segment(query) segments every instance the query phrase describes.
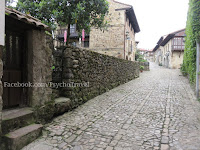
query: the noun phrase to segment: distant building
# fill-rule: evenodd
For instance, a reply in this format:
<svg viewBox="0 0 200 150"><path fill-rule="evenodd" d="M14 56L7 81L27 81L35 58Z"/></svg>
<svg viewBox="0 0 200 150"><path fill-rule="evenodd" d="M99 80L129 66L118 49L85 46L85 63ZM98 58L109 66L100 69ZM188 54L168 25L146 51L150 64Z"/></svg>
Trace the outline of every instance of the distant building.
<svg viewBox="0 0 200 150"><path fill-rule="evenodd" d="M147 51L149 50L140 48L138 49L140 54L142 55L146 55L144 54L148 52Z"/></svg>
<svg viewBox="0 0 200 150"><path fill-rule="evenodd" d="M135 60L136 45L135 36L136 33L140 32L140 30L133 7L130 5L118 2L114 0L108 0L109 4L109 15L107 15L105 19L109 22L109 25L106 31L101 31L100 29L92 28L90 34L86 36L84 43L80 41L80 37L77 32L76 29L76 25L71 25L70 28L70 40L69 42L74 46L87 48L93 51L104 54L116 57L133 61ZM66 29L66 27L60 27L59 29L58 27L56 34L58 38L63 40L64 36L64 32Z"/></svg>
<svg viewBox="0 0 200 150"><path fill-rule="evenodd" d="M169 34L165 36L161 37L157 44L153 50L154 54L154 61L159 64L168 68L176 69L180 68L182 63L183 63L184 47L184 43L185 29L182 29Z"/></svg>
<svg viewBox="0 0 200 150"><path fill-rule="evenodd" d="M163 39L163 37L161 37L157 43L157 44L153 50L154 54L154 59L153 57L154 61L155 62L159 65L162 65L162 53L160 44L162 43Z"/></svg>
<svg viewBox="0 0 200 150"><path fill-rule="evenodd" d="M143 55L145 60L151 61L155 60L153 59L154 55L154 54L153 50L145 49L139 48L138 50L141 55Z"/></svg>
<svg viewBox="0 0 200 150"><path fill-rule="evenodd" d="M102 32L101 30L92 28L90 35L90 49L91 49L100 53L101 53L116 57L134 61L135 59L136 45L135 38L135 34L139 32L140 32L140 30L134 11L133 6L118 2L114 0L108 0L109 4L109 14L105 20L109 21L110 26L109 26L107 31Z"/></svg>
<svg viewBox="0 0 200 150"><path fill-rule="evenodd" d="M153 62L154 60L154 53L152 49L150 51L149 49L146 53L146 56L145 56L148 61Z"/></svg>

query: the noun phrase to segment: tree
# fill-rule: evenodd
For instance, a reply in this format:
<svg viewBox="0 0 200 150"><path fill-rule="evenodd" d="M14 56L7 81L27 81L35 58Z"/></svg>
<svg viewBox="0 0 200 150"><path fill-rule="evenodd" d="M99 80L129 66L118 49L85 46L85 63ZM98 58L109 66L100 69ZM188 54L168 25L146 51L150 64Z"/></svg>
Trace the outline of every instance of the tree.
<svg viewBox="0 0 200 150"><path fill-rule="evenodd" d="M70 24L76 24L77 26L77 30L80 34L83 28L88 34L92 25L93 26L102 29L107 25L107 21L103 21L108 12L108 8L109 6L107 1L105 0L30 0L19 0L17 5L17 9L22 12L27 13L39 19L44 23L50 26L53 30L56 28L55 23L58 23L58 25L67 25L68 27L68 37L69 39L70 31Z"/></svg>

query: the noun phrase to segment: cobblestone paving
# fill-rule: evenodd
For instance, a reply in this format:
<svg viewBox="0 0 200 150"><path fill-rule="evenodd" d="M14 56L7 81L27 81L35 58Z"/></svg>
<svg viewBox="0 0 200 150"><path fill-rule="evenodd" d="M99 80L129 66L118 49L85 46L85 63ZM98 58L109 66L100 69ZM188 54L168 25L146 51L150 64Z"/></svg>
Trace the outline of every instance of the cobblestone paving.
<svg viewBox="0 0 200 150"><path fill-rule="evenodd" d="M157 66L152 63L150 72L143 72L139 78L128 83L120 86L110 91L91 100L74 110L56 118L49 124L45 125L43 136L23 149L24 150L170 150L200 150L200 122L199 118L200 106L199 102L195 100L195 97L186 78L182 76L179 70L172 70Z"/></svg>

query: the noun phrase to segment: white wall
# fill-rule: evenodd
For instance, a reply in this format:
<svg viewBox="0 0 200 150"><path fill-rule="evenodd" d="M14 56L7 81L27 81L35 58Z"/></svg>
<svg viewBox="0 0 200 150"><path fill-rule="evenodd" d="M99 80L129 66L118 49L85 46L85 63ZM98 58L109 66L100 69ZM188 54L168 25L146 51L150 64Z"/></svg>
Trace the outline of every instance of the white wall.
<svg viewBox="0 0 200 150"><path fill-rule="evenodd" d="M5 42L4 41L5 27L5 0L0 0L0 45L3 45L3 47Z"/></svg>

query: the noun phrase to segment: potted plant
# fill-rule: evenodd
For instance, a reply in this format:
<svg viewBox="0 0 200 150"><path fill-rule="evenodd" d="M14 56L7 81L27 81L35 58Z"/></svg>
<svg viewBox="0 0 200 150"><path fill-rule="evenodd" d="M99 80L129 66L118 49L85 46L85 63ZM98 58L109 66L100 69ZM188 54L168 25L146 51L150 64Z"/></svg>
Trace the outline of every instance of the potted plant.
<svg viewBox="0 0 200 150"><path fill-rule="evenodd" d="M140 72L143 72L144 68L144 66L140 66Z"/></svg>

